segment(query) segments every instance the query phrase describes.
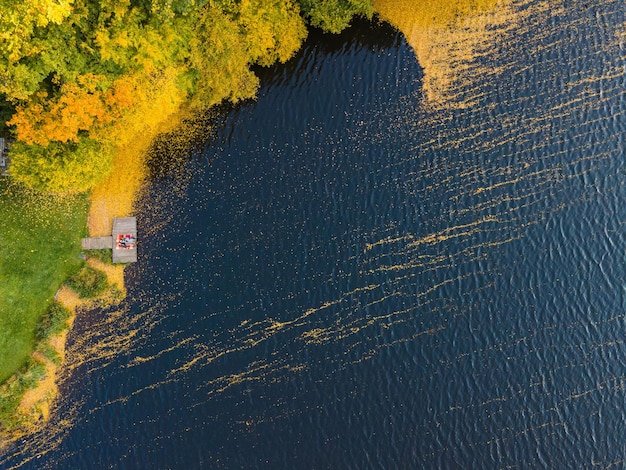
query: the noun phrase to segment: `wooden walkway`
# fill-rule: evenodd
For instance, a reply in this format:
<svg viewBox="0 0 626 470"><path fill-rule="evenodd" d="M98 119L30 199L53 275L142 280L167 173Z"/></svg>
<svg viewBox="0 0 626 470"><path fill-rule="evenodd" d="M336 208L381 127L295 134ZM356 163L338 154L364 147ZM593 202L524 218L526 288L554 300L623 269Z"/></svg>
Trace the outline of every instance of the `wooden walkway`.
<svg viewBox="0 0 626 470"><path fill-rule="evenodd" d="M113 224L112 236L102 237L82 238L82 250L103 249L112 249L112 259L113 263L131 263L137 261L137 238L136 217L128 217L126 218L118 218L114 219Z"/></svg>
<svg viewBox="0 0 626 470"><path fill-rule="evenodd" d="M82 249L85 250L110 249L112 249L113 243L113 239L112 235L107 237L102 237L82 238Z"/></svg>

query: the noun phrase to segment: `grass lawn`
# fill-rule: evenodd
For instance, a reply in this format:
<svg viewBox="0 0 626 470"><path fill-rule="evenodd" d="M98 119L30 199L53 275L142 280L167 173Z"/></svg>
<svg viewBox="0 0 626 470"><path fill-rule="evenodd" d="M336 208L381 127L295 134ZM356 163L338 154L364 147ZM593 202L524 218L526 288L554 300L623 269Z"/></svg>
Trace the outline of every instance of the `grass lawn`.
<svg viewBox="0 0 626 470"><path fill-rule="evenodd" d="M47 195L34 195L11 184L9 178L0 178L0 384L25 364L34 347L36 326L39 320L45 312L60 285L82 265L83 261L78 257L80 250L80 239L85 232L88 203L86 197L58 198Z"/></svg>

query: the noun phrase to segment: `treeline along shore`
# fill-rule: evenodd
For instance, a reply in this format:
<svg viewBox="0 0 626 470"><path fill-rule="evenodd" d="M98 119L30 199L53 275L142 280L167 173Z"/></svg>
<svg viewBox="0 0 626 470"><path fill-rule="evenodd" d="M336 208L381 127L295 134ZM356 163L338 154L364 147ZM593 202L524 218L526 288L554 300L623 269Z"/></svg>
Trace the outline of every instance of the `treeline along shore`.
<svg viewBox="0 0 626 470"><path fill-rule="evenodd" d="M5 122L15 139L11 149L11 175L15 180L38 190L57 193L86 193L111 172L114 150L144 124L147 109L162 117L184 103L192 109L201 110L224 100L235 102L255 96L259 80L249 68L253 65L265 66L288 60L300 47L307 34L307 24L337 33L347 27L354 14L372 18L373 6L370 0L156 0L30 0L17 4L8 1L0 13L0 94ZM167 96L166 109L151 109L155 94Z"/></svg>

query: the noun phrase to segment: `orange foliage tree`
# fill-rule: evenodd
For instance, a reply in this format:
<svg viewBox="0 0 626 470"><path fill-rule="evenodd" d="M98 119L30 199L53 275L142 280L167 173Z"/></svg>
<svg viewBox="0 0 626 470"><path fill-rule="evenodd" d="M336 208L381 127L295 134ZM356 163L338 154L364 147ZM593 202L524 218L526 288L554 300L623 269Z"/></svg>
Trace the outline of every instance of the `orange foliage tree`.
<svg viewBox="0 0 626 470"><path fill-rule="evenodd" d="M106 125L120 118L125 110L133 106L133 86L127 78L118 79L107 91L101 88L104 78L89 74L79 77L77 81L61 85L58 94L51 96L46 92L37 93L34 99L25 105L18 106L15 114L7 124L15 126L17 139L31 145L47 146L51 142L78 142L81 135L92 131L94 127Z"/></svg>

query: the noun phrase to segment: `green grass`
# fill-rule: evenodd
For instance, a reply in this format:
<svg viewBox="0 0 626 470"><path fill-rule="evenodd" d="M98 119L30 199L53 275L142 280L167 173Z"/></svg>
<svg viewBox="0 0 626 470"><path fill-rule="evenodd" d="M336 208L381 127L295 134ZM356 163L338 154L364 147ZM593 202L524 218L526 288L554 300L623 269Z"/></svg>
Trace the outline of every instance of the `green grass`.
<svg viewBox="0 0 626 470"><path fill-rule="evenodd" d="M84 262L79 258L80 248L80 238L84 235L88 203L85 197L57 198L47 195L36 195L11 184L9 178L0 178L0 384L25 365L36 345L37 325L50 305L58 288L68 277L77 272Z"/></svg>

